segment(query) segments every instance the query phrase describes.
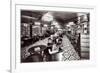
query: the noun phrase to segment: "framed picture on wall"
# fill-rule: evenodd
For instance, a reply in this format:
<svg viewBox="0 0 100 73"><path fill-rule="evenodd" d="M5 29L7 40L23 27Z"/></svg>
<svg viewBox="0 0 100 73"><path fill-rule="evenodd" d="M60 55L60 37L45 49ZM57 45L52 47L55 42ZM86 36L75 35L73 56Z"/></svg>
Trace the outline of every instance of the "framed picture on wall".
<svg viewBox="0 0 100 73"><path fill-rule="evenodd" d="M72 66L70 67L76 66L74 67L91 65L90 66L95 64L95 57L94 48L95 46L92 42L96 41L92 39L90 39L90 37L93 38L94 36L93 34L95 29L90 27L95 27L94 25L95 23L94 18L95 8L93 7L84 7L77 5L62 5L58 4L54 5L40 4L34 3L34 1L28 2L22 0L21 2L18 0L19 1L13 0L15 1L11 1L11 38L11 73L33 72L41 70L45 70L47 69L49 70L62 68L66 68L70 66ZM88 31L89 33L86 32ZM66 64L67 62L67 66Z"/></svg>

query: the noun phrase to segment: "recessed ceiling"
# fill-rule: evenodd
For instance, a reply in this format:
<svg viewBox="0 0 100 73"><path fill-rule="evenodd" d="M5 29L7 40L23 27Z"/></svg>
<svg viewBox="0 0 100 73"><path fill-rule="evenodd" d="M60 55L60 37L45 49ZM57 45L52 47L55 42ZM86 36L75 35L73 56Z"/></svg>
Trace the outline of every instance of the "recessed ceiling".
<svg viewBox="0 0 100 73"><path fill-rule="evenodd" d="M49 11L31 11L23 10L21 12L22 22L25 20L25 22L30 21L29 20L30 17L30 20L41 20L42 16ZM77 17L77 13L73 12L59 12L51 11L52 15L53 15L54 19L60 22L67 22L65 21L70 20L76 17ZM26 17L27 18L25 18L25 17ZM26 21L26 20L27 20L28 21Z"/></svg>

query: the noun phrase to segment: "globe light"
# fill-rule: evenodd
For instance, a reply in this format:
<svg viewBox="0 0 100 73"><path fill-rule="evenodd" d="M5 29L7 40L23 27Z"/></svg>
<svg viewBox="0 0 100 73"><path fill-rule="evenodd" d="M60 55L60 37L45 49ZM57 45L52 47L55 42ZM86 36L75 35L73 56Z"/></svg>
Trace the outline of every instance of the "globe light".
<svg viewBox="0 0 100 73"><path fill-rule="evenodd" d="M57 28L60 29L58 28L62 28L61 27L57 21L53 21L51 25L53 25Z"/></svg>
<svg viewBox="0 0 100 73"><path fill-rule="evenodd" d="M73 22L69 22L68 25L71 25L69 26L74 25L76 24Z"/></svg>
<svg viewBox="0 0 100 73"><path fill-rule="evenodd" d="M66 27L70 27L71 26L67 24Z"/></svg>
<svg viewBox="0 0 100 73"><path fill-rule="evenodd" d="M53 19L52 13L48 12L49 13L44 14L42 18L42 21L50 22L54 20Z"/></svg>
<svg viewBox="0 0 100 73"><path fill-rule="evenodd" d="M44 24L44 27L48 27L47 24Z"/></svg>
<svg viewBox="0 0 100 73"><path fill-rule="evenodd" d="M25 23L24 22L24 26L27 27L29 25Z"/></svg>
<svg viewBox="0 0 100 73"><path fill-rule="evenodd" d="M52 25L51 29L55 28L53 27Z"/></svg>
<svg viewBox="0 0 100 73"><path fill-rule="evenodd" d="M84 21L87 21L88 20L87 15L84 15Z"/></svg>
<svg viewBox="0 0 100 73"><path fill-rule="evenodd" d="M40 25L42 23L38 22L35 22L35 25Z"/></svg>

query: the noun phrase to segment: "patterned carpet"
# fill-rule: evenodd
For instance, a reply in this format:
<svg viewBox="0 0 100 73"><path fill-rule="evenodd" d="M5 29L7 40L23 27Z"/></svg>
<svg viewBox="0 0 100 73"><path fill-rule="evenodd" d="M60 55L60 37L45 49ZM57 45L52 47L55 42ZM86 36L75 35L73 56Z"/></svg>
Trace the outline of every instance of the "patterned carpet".
<svg viewBox="0 0 100 73"><path fill-rule="evenodd" d="M62 47L63 50L64 51L58 54L59 60L60 61L74 60L79 60L80 58L74 48L69 40L65 35L63 38L63 49ZM47 45L47 42L48 38L47 38L43 40L41 40L39 41L34 44L31 45L27 47L22 48L21 51L21 58L25 59L25 58L31 54L28 53L28 49L33 46L40 45Z"/></svg>

